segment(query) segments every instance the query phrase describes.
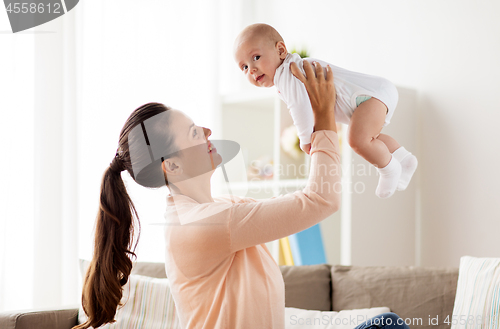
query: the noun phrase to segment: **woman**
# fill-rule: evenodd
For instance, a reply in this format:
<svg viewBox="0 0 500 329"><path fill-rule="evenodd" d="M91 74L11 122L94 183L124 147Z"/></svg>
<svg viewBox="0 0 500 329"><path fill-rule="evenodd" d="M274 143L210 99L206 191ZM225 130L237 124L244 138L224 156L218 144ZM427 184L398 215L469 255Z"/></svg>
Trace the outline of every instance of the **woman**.
<svg viewBox="0 0 500 329"><path fill-rule="evenodd" d="M118 152L103 177L99 212L96 225L94 255L85 278L82 303L89 320L77 328L98 327L113 320L118 305L122 296L122 287L128 280L132 267L133 218L137 214L120 176L121 170L127 170L138 184L148 187L159 187L167 183L171 193L167 200L165 235L166 242L165 265L182 328L223 328L234 329L257 328L284 328L284 281L278 266L264 243L299 232L316 224L340 208L340 158L334 111L335 97L332 71L328 67L325 79L322 67L316 64L316 78L313 68L305 61L306 78L295 65L291 70L306 86L314 112L315 124L311 148L311 169L307 186L301 191L270 199L258 201L248 198L213 198L210 192L210 177L222 160L208 139L211 133L209 129L196 126L185 114L156 103L146 104L133 112L121 132Z"/></svg>

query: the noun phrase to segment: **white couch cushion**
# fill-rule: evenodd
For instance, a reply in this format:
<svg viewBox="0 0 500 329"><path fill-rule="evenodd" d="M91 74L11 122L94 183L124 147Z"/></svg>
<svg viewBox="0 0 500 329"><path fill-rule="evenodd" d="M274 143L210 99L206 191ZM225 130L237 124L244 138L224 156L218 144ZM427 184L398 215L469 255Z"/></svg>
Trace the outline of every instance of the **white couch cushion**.
<svg viewBox="0 0 500 329"><path fill-rule="evenodd" d="M500 327L500 258L477 258L469 256L463 256L460 261L459 275L455 302L452 317L448 320L451 325L451 329L479 328L497 329Z"/></svg>

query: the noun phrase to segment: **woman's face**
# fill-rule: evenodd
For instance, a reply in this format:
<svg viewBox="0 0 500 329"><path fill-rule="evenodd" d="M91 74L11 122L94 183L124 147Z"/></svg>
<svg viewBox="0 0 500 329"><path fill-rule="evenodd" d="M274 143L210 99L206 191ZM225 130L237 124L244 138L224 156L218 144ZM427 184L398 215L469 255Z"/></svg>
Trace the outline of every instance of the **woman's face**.
<svg viewBox="0 0 500 329"><path fill-rule="evenodd" d="M183 179L192 178L215 170L218 165L222 163L222 159L215 148L208 139L211 134L211 130L206 128L195 125L193 121L186 115L182 112L177 110L172 110L170 128L175 137L175 143L179 151L177 157L179 166L182 170Z"/></svg>

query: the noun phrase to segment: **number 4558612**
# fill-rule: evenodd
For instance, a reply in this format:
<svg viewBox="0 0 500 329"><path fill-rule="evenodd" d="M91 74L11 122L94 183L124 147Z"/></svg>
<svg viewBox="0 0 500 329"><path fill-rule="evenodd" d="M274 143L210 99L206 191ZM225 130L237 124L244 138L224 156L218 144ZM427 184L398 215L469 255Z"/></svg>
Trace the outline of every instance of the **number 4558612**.
<svg viewBox="0 0 500 329"><path fill-rule="evenodd" d="M50 13L57 13L55 14L61 13L61 4L59 3L52 4L50 3L46 4L42 3L9 3L5 10L9 13L45 13L43 12Z"/></svg>
<svg viewBox="0 0 500 329"><path fill-rule="evenodd" d="M483 322L483 318L479 315L476 316L472 315L453 315L451 321L450 320L450 316L448 315L443 322L449 325L465 325L467 324L475 327L476 326L480 326Z"/></svg>

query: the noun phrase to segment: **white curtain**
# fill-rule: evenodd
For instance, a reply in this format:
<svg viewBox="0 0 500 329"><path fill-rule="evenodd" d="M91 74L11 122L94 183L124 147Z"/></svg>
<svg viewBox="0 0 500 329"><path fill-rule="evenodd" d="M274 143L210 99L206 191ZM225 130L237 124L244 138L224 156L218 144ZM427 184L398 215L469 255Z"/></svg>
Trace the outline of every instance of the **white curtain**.
<svg viewBox="0 0 500 329"><path fill-rule="evenodd" d="M0 100L0 140L2 144L0 159L0 290L0 310L25 307L24 301L31 303L32 299L31 291L33 286L33 247L34 189L33 181L34 175L33 163L34 143L34 131L33 127L34 113L34 34L21 34L15 35L9 33L10 27L6 14L2 13L0 17L0 69L0 89L2 93Z"/></svg>
<svg viewBox="0 0 500 329"><path fill-rule="evenodd" d="M0 75L0 87L3 92L0 101L2 128L0 132L3 148L0 164L1 175L0 220L0 310L9 310L60 306L75 303L78 289L77 262L77 245L76 188L75 184L76 168L75 96L74 33L75 18L70 12L61 18L31 30L14 34L9 32L10 26L6 15L1 17L0 56L2 71Z"/></svg>
<svg viewBox="0 0 500 329"><path fill-rule="evenodd" d="M83 18L80 33L78 37L79 54L78 75L81 83L78 119L78 139L79 189L78 193L79 215L79 257L90 259L92 250L94 222L98 205L101 176L116 153L120 130L132 111L143 104L150 102L160 102L185 112L198 124L213 128L217 120L214 113L218 91L218 22L217 18L218 1L197 0L193 1L155 1L110 0L95 2L84 1L79 4ZM167 189L149 190L136 184L126 172L121 175L126 181L128 190L138 211L141 224L141 234L137 251L139 261L164 262L163 231L153 224L163 221ZM214 128L214 135L219 134Z"/></svg>
<svg viewBox="0 0 500 329"><path fill-rule="evenodd" d="M153 1L110 0L104 1L81 1L72 11L57 19L25 32L12 34L6 13L0 14L0 86L2 93L0 100L0 138L2 145L0 158L0 311L71 306L80 303L81 282L77 258L90 258L92 254L93 230L97 212L101 177L115 153L120 129L131 112L144 103L157 101L184 111L198 124L213 128L213 138L220 137L217 126L220 121L216 114L219 85L219 1ZM142 227L138 253L140 261L164 261L162 230L151 224L163 219L167 189L148 190L138 186L124 173L129 192L138 209Z"/></svg>

